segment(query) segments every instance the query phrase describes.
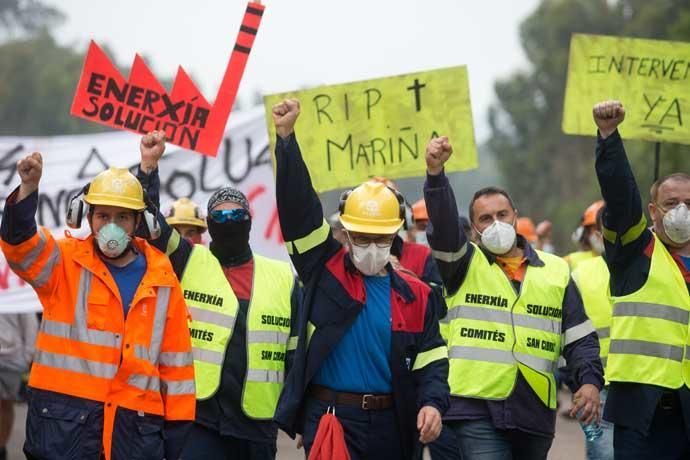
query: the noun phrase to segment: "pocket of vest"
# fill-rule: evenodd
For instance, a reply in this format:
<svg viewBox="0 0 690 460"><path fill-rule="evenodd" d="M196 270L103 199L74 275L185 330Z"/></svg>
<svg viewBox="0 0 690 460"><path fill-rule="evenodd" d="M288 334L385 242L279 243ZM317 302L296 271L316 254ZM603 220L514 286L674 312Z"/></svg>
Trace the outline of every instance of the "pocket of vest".
<svg viewBox="0 0 690 460"><path fill-rule="evenodd" d="M92 292L88 295L87 308L87 324L89 328L101 330L106 330L109 322L112 322L112 315L113 305L110 305L108 293L96 292Z"/></svg>

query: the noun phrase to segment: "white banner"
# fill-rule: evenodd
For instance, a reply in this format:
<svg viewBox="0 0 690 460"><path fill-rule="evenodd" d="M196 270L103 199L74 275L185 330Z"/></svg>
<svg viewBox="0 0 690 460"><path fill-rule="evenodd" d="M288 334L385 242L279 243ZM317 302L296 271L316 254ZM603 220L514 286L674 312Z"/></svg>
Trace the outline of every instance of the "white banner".
<svg viewBox="0 0 690 460"><path fill-rule="evenodd" d="M235 186L246 194L251 206L253 216L251 242L254 251L266 256L288 260L281 235L276 206L274 182L263 107L257 107L249 111L233 114L217 157L210 158L169 145L159 167L161 182L161 209L166 216L171 204L177 198L187 196L200 205L205 214L208 197L218 188L227 185ZM97 174L110 166L129 167L134 171L139 162L139 136L124 132L110 132L100 134L44 137L0 137L0 207L4 209L5 199L20 183L16 171L16 161L34 151L42 152L44 160L44 169L39 191L38 224L48 227L56 237L62 236L65 229L65 212L69 199ZM4 258L0 253L0 313L13 312L41 311L35 292L10 270ZM77 236L88 235L88 223L84 220L81 230L71 232ZM206 243L209 236L204 233Z"/></svg>

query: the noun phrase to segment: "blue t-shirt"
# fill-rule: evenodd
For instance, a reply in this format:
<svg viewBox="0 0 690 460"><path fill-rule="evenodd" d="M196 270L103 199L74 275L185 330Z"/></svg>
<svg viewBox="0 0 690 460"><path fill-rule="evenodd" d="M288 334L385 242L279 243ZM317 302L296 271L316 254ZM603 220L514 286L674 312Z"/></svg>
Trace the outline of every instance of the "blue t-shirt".
<svg viewBox="0 0 690 460"><path fill-rule="evenodd" d="M388 393L392 391L389 360L391 345L391 334L390 276L365 276L366 300L365 305L353 324L323 363L321 367L314 378L314 383L338 391L360 393Z"/></svg>
<svg viewBox="0 0 690 460"><path fill-rule="evenodd" d="M118 267L106 262L106 265L114 279L119 289L125 316L126 317L130 308L135 293L146 271L146 260L142 253L138 253L134 261L123 267Z"/></svg>
<svg viewBox="0 0 690 460"><path fill-rule="evenodd" d="M690 256L680 256L687 270L690 271Z"/></svg>

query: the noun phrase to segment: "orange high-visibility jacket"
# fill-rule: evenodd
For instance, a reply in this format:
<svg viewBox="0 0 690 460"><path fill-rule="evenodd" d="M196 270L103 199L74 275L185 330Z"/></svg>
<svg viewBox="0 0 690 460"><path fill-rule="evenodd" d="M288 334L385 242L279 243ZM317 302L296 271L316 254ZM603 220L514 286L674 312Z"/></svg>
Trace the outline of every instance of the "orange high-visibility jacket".
<svg viewBox="0 0 690 460"><path fill-rule="evenodd" d="M22 243L15 245L2 241L0 245L13 271L35 289L43 306L44 314L36 346L36 353L29 380L30 387L104 403L103 445L106 458L110 459L112 435L116 409L120 407L163 417L165 421L180 420L192 421L195 417L195 394L193 361L185 302L175 274L167 257L143 240L135 237L133 243L146 259L147 268L133 299L126 321L118 287L106 266L95 251L93 236L83 240L68 236L62 240L55 240L46 228L39 228L38 232Z"/></svg>

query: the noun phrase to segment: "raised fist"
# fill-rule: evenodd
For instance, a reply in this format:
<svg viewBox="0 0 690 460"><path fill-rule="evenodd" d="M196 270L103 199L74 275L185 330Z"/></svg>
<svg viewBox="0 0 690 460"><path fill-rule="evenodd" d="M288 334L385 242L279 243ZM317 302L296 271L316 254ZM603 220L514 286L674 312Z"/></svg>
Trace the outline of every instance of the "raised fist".
<svg viewBox="0 0 690 460"><path fill-rule="evenodd" d="M152 131L142 137L140 145L141 161L141 169L145 172L150 172L156 169L159 161L165 151L166 141L166 136L164 131Z"/></svg>
<svg viewBox="0 0 690 460"><path fill-rule="evenodd" d="M611 100L598 103L593 107L593 117L602 138L606 138L616 130L618 126L625 118L625 109L620 101Z"/></svg>
<svg viewBox="0 0 690 460"><path fill-rule="evenodd" d="M282 138L286 138L294 132L294 126L300 113L300 104L298 100L294 99L286 99L283 101L273 106L272 113L273 119L277 134Z"/></svg>
<svg viewBox="0 0 690 460"><path fill-rule="evenodd" d="M21 184L17 201L20 201L38 189L38 187L42 174L43 163L41 154L36 151L17 162L17 171L21 180Z"/></svg>
<svg viewBox="0 0 690 460"><path fill-rule="evenodd" d="M427 166L427 170L430 175L437 175L442 172L445 164L453 153L453 150L447 136L442 136L440 137L431 139L427 146L425 158Z"/></svg>

